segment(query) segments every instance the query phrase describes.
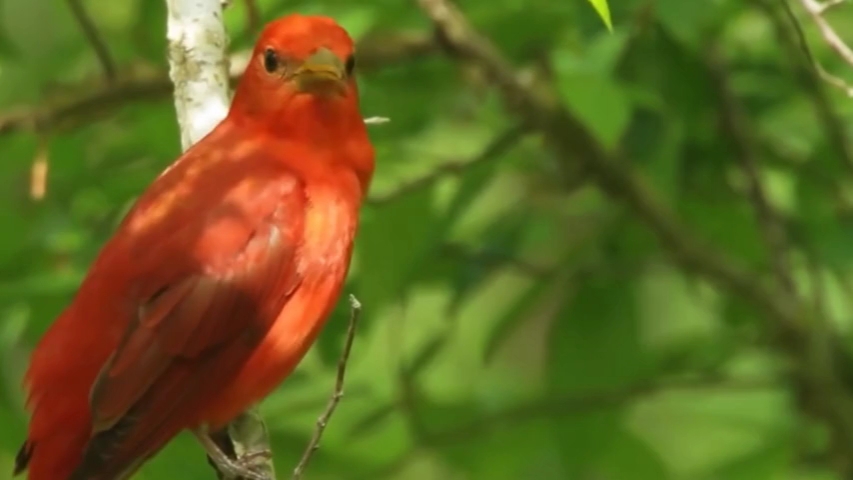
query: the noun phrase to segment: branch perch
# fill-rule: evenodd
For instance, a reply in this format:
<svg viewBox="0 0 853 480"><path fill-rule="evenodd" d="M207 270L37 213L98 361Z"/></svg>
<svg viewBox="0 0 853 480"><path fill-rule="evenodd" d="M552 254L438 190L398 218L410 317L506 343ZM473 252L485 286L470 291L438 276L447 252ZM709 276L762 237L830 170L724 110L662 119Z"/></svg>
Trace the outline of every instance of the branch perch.
<svg viewBox="0 0 853 480"><path fill-rule="evenodd" d="M100 35L94 23L82 4L82 0L68 0L69 6L84 35L94 51L104 72L105 79L110 82L115 81L117 74L117 69L106 43Z"/></svg>
<svg viewBox="0 0 853 480"><path fill-rule="evenodd" d="M334 389L325 409L316 422L314 432L299 462L293 470L291 480L300 480L311 459L318 448L324 432L344 393L344 386L347 366L350 354L362 309L362 305L354 295L349 295L350 311L350 317L343 350L338 362Z"/></svg>

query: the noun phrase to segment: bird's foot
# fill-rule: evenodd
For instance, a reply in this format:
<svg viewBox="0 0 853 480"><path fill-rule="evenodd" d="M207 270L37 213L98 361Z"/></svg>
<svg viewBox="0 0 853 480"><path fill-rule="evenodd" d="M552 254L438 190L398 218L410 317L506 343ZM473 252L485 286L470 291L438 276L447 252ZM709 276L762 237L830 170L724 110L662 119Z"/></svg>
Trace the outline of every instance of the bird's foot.
<svg viewBox="0 0 853 480"><path fill-rule="evenodd" d="M274 480L272 477L262 472L257 471L252 467L256 467L255 463L252 458L243 457L235 461L231 459L223 454L221 458L214 458L212 455L211 458L217 466L217 468L229 478L238 478L242 480Z"/></svg>
<svg viewBox="0 0 853 480"><path fill-rule="evenodd" d="M267 449L256 451L243 453L243 454L239 456L239 462L248 465L254 465L259 463L268 461L272 459L272 452Z"/></svg>
<svg viewBox="0 0 853 480"><path fill-rule="evenodd" d="M266 459L271 458L271 452L267 450L252 452L242 455L236 460L232 459L223 452L210 437L206 432L199 430L193 431L205 449L210 459L216 466L218 470L228 478L244 480L274 480L270 475L257 470L258 466L258 459Z"/></svg>

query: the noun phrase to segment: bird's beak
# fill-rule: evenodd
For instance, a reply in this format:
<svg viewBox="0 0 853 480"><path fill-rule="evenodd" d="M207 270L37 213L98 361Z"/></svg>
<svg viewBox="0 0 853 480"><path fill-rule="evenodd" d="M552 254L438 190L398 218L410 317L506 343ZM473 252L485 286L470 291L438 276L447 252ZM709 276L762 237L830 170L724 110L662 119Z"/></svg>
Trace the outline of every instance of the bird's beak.
<svg viewBox="0 0 853 480"><path fill-rule="evenodd" d="M326 48L320 48L302 63L294 72L293 77L299 90L306 93L325 94L339 94L344 92L346 79L344 63L332 51Z"/></svg>

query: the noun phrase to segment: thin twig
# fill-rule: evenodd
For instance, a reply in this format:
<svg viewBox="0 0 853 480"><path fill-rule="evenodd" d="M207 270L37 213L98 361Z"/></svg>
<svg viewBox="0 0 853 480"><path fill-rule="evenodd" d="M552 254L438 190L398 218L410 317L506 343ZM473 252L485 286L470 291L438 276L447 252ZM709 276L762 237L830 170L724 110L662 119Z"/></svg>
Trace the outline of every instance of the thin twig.
<svg viewBox="0 0 853 480"><path fill-rule="evenodd" d="M814 56L809 46L802 28L789 3L785 0L784 5L787 15L795 28L799 43L801 48L806 55L810 63L821 78L830 85L844 91L847 96L853 97L853 86L840 77L828 72L817 60ZM823 19L822 14L830 8L843 2L843 0L839 1L833 1L824 3L818 10L818 16L830 29L834 33L831 26Z"/></svg>
<svg viewBox="0 0 853 480"><path fill-rule="evenodd" d="M719 100L721 125L726 137L730 140L736 157L740 162L747 181L747 190L750 202L755 210L756 219L769 252L770 260L776 278L787 294L793 296L797 294L788 253L788 240L784 221L769 201L763 184L756 150L754 128L743 113L742 107L732 91L728 81L728 74L718 52L711 50L708 54L708 65L712 80Z"/></svg>
<svg viewBox="0 0 853 480"><path fill-rule="evenodd" d="M545 265L541 265L516 257L485 249L479 250L474 250L462 244L455 242L448 242L440 246L441 253L450 257L455 258L485 267L493 267L506 266L511 267L523 274L538 278L545 278L554 273L554 267Z"/></svg>
<svg viewBox="0 0 853 480"><path fill-rule="evenodd" d="M825 41L849 66L853 67L853 51L838 34L835 30L823 16L826 9L832 6L832 3L822 3L816 0L799 0L816 25Z"/></svg>
<svg viewBox="0 0 853 480"><path fill-rule="evenodd" d="M473 166L489 162L501 156L518 143L531 129L526 125L516 125L498 135L485 147L481 153L471 159L462 161L456 160L441 164L423 176L405 182L395 189L387 193L371 195L368 200L369 204L376 205L388 204L406 195L432 184L445 176L459 173Z"/></svg>
<svg viewBox="0 0 853 480"><path fill-rule="evenodd" d="M116 81L117 76L117 70L106 43L101 37L96 26L89 16L82 4L82 0L68 0L72 13L80 27L88 42L92 47L104 72L105 78L110 82Z"/></svg>
<svg viewBox="0 0 853 480"><path fill-rule="evenodd" d="M344 393L344 389L346 370L362 309L362 305L354 295L349 295L350 309L350 317L343 350L339 358L334 389L332 394L324 411L316 422L314 432L299 462L293 470L292 480L300 480L312 457L319 447L320 441L327 425Z"/></svg>
<svg viewBox="0 0 853 480"><path fill-rule="evenodd" d="M587 167L600 187L611 196L623 202L653 231L666 249L684 268L700 275L724 290L743 297L763 311L774 322L773 331L792 347L802 348L803 329L799 322L799 312L789 297L777 295L756 276L719 250L698 238L669 207L661 201L645 180L629 168L630 162L607 152L591 135L579 120L570 114L558 103L525 86L516 76L516 69L483 37L471 27L468 21L455 5L446 0L418 0L420 6L433 22L450 52L480 66L504 97L506 104L543 133L547 143L561 161L579 160Z"/></svg>
<svg viewBox="0 0 853 480"><path fill-rule="evenodd" d="M261 25L261 19L260 10L256 0L244 0L243 2L246 14L247 28L248 32L253 34L257 32Z"/></svg>
<svg viewBox="0 0 853 480"><path fill-rule="evenodd" d="M818 80L826 76L820 73L823 71L810 49L801 26L788 1L777 2L773 0L753 0L754 4L764 11L773 24L777 38L788 56L798 80L810 98L823 128L827 133L828 140L848 172L853 172L853 150L848 140L848 136L844 122L835 110L831 101L826 94ZM807 66L799 59L798 51L804 54L807 61ZM783 10L784 18L779 14L779 7Z"/></svg>

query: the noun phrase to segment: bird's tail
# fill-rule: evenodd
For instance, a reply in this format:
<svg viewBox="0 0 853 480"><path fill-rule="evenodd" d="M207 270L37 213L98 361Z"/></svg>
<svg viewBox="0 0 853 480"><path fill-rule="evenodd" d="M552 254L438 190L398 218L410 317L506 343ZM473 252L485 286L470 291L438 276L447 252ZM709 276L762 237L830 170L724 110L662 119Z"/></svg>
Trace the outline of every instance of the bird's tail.
<svg viewBox="0 0 853 480"><path fill-rule="evenodd" d="M91 416L88 403L89 377L94 377L97 366L93 360L91 365L81 361L84 356L67 356L71 359L63 363L56 361L54 353L58 350L67 349L67 345L56 345L55 338L48 332L31 358L31 363L23 381L27 396L26 406L31 413L27 438L21 447L16 458L14 471L16 475L27 471L27 480L68 480L81 461L91 433Z"/></svg>
<svg viewBox="0 0 853 480"><path fill-rule="evenodd" d="M29 439L22 445L15 459L14 476L27 471L27 480L64 480L69 478L81 460L88 436L85 429L76 429L69 425L65 425L54 434L36 441Z"/></svg>

